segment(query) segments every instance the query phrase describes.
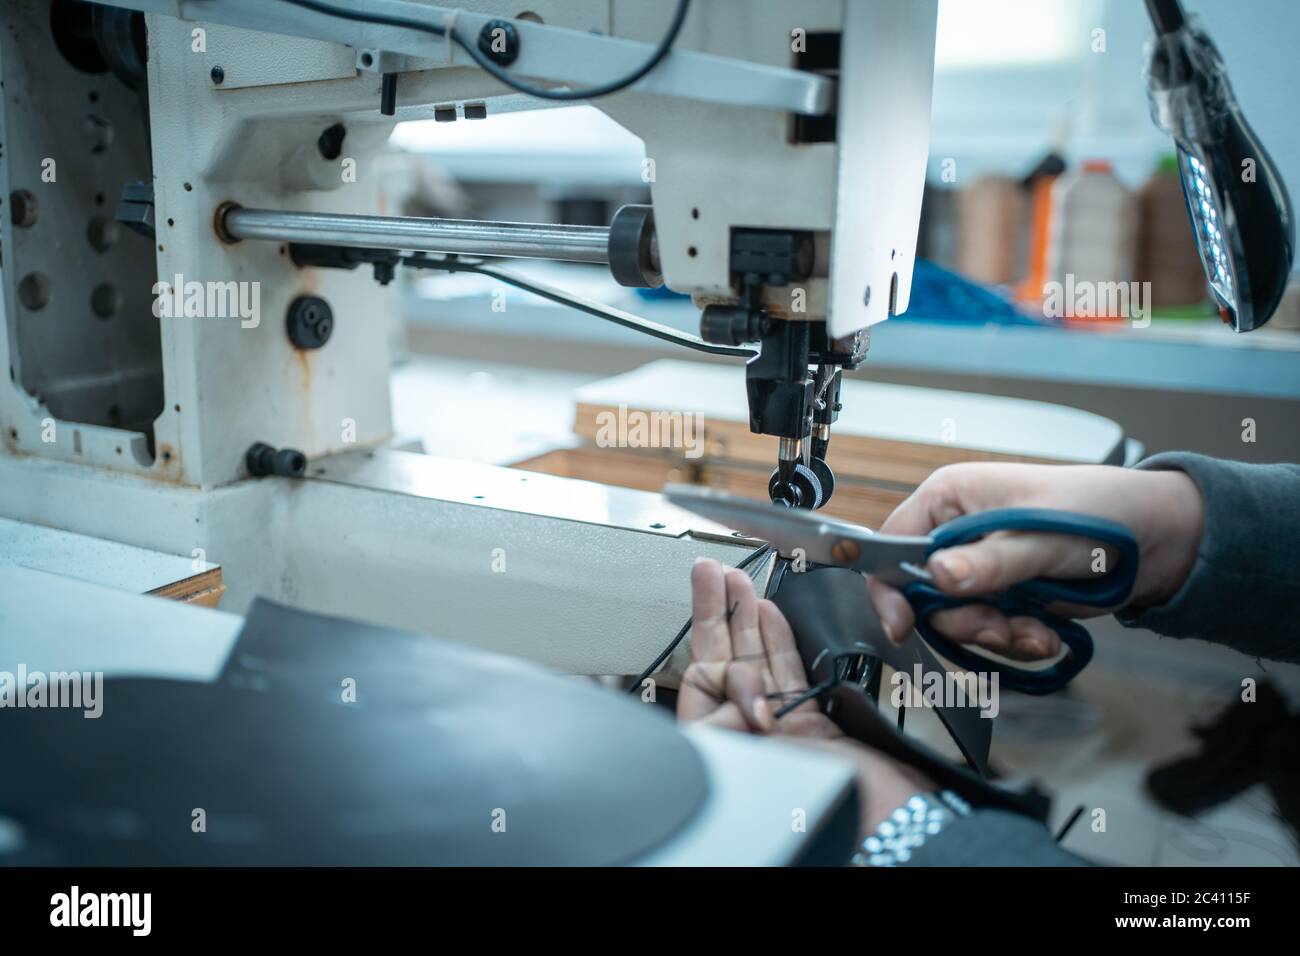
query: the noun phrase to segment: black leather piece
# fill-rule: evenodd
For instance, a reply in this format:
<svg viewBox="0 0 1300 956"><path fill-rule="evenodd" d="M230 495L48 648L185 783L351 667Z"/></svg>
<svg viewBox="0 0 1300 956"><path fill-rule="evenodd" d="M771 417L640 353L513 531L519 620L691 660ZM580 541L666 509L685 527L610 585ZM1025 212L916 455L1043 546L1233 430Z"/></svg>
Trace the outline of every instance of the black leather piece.
<svg viewBox="0 0 1300 956"><path fill-rule="evenodd" d="M918 664L924 674L948 670L915 634L900 647L887 640L869 599L863 575L849 569L830 567L815 567L799 573L790 572L784 575L773 599L793 628L812 685L832 677L831 663L835 658L869 655L912 677ZM993 721L980 717L977 706L941 707L935 709L961 751L982 775L987 775Z"/></svg>
<svg viewBox="0 0 1300 956"><path fill-rule="evenodd" d="M788 571L780 579L772 598L791 625L811 685L836 678L835 660L863 655L875 657L910 676L918 663L924 674L947 669L915 635L899 648L886 638L868 596L863 576L849 569L817 566L801 572ZM977 706L935 708L959 748L978 769L978 774L957 766L911 737L907 737L881 715L878 708L857 683L840 681L820 699L828 714L847 734L923 772L941 786L952 789L979 805L1000 807L1042 819L1048 809L1040 799L1006 791L986 781L993 721L980 717Z"/></svg>
<svg viewBox="0 0 1300 956"><path fill-rule="evenodd" d="M596 865L629 862L662 844L691 820L707 796L707 779L700 755L661 711L519 661L422 636L305 613L258 600L219 683L129 679L105 681L103 716L87 721L79 710L13 710L6 715L0 741L0 765L24 770L0 776L0 815L14 818L27 836L26 845L1 863L117 864ZM207 811L207 833L191 832L193 809ZM343 702L343 680L355 680L356 703ZM505 810L505 832L493 832L494 810Z"/></svg>
<svg viewBox="0 0 1300 956"><path fill-rule="evenodd" d="M856 684L842 682L822 696L829 715L846 734L897 760L922 772L939 787L953 790L976 806L1006 810L1045 821L1051 803L1038 794L1014 792L1000 787L965 767L953 763L913 738L904 735L882 716L877 706Z"/></svg>

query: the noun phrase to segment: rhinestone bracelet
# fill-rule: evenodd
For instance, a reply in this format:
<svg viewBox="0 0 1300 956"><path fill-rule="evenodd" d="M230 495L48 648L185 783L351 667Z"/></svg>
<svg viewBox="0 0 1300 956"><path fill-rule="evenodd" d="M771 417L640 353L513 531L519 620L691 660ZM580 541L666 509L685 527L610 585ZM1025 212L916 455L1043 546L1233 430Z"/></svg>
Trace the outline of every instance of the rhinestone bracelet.
<svg viewBox="0 0 1300 956"><path fill-rule="evenodd" d="M865 839L850 861L856 866L892 866L907 863L917 849L936 836L957 819L970 815L972 811L969 803L949 789L936 794L928 793L912 796L904 806L898 808Z"/></svg>

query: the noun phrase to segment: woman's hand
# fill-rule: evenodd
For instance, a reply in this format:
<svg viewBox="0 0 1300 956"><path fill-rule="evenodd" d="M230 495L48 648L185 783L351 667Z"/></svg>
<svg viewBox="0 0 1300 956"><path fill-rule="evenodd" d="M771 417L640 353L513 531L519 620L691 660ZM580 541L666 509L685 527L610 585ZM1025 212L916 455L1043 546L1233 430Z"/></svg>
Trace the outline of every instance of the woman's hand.
<svg viewBox="0 0 1300 956"><path fill-rule="evenodd" d="M910 797L935 788L924 776L847 737L809 700L778 719L774 711L809 689L806 676L790 626L773 602L758 599L751 579L741 569L726 569L715 560L699 559L692 570L693 609L691 635L692 658L679 689L677 712L681 721L698 721L744 732L778 735L786 740L822 750L849 761L855 766L861 809L860 829L863 837Z"/></svg>
<svg viewBox="0 0 1300 956"><path fill-rule="evenodd" d="M752 580L744 571L725 567L712 559L699 559L691 570L692 595L691 662L683 676L678 698L678 719L685 721L698 720L740 731L764 733L775 732L832 739L843 735L809 700L778 720L773 715L782 705L808 689L806 676L788 623L772 601L758 599Z"/></svg>
<svg viewBox="0 0 1300 956"><path fill-rule="evenodd" d="M1194 565L1202 531L1203 507L1199 490L1187 475L1179 471L1146 471L1104 466L1069 466L968 463L945 467L935 472L888 518L880 530L891 534L920 535L965 514L1007 507L1050 508L1109 518L1127 526L1136 536L1141 556L1138 575L1129 603L1135 606L1156 606L1176 594ZM936 587L949 594L967 596L998 592L1034 577L1086 577L1093 573L1094 550L1100 544L1063 535L1003 532L972 543L937 551L926 564ZM1040 621L1026 617L1008 618L989 606L974 604L935 613L931 625L953 640L980 645L1007 656L1031 658L1052 657L1059 651L1058 635ZM901 643L915 625L912 609L899 591L874 579L868 583L872 602L890 639ZM1075 618L1103 614L1109 610L1071 606L1058 609Z"/></svg>

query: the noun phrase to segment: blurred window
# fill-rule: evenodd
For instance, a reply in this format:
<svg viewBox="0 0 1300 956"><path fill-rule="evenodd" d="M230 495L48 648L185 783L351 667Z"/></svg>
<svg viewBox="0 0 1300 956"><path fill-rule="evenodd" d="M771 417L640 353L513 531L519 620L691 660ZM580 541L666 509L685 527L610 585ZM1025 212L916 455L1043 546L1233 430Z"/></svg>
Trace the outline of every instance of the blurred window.
<svg viewBox="0 0 1300 956"><path fill-rule="evenodd" d="M936 40L936 69L940 71L979 68L1005 68L1009 66L1055 63L1076 59L1086 51L1089 34L1083 22L1088 4L1075 0L940 0Z"/></svg>

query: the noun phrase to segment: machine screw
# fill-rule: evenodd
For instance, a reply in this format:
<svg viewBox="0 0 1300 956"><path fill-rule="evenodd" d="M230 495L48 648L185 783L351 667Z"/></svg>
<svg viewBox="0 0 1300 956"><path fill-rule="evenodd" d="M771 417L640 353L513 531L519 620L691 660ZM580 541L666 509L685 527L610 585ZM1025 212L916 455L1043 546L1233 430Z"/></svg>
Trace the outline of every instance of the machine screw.
<svg viewBox="0 0 1300 956"><path fill-rule="evenodd" d="M509 20L495 19L485 23L480 32L477 42L478 49L490 59L501 65L508 65L514 62L519 55L520 39L516 28Z"/></svg>
<svg viewBox="0 0 1300 956"><path fill-rule="evenodd" d="M846 565L851 565L861 554L860 546L855 542L848 539L841 539L832 546L832 556L836 561Z"/></svg>
<svg viewBox="0 0 1300 956"><path fill-rule="evenodd" d="M224 71L222 67L218 65L214 65L210 72L211 81L216 85L221 85L224 81Z"/></svg>
<svg viewBox="0 0 1300 956"><path fill-rule="evenodd" d="M317 349L326 344L332 332L333 322L332 309L324 299L316 296L299 296L292 301L286 314L286 332L294 346L301 349Z"/></svg>
<svg viewBox="0 0 1300 956"><path fill-rule="evenodd" d="M306 472L306 456L300 451L290 448L277 449L264 442L255 442L246 453L246 466L251 476L258 477L273 475L295 478L301 478Z"/></svg>

